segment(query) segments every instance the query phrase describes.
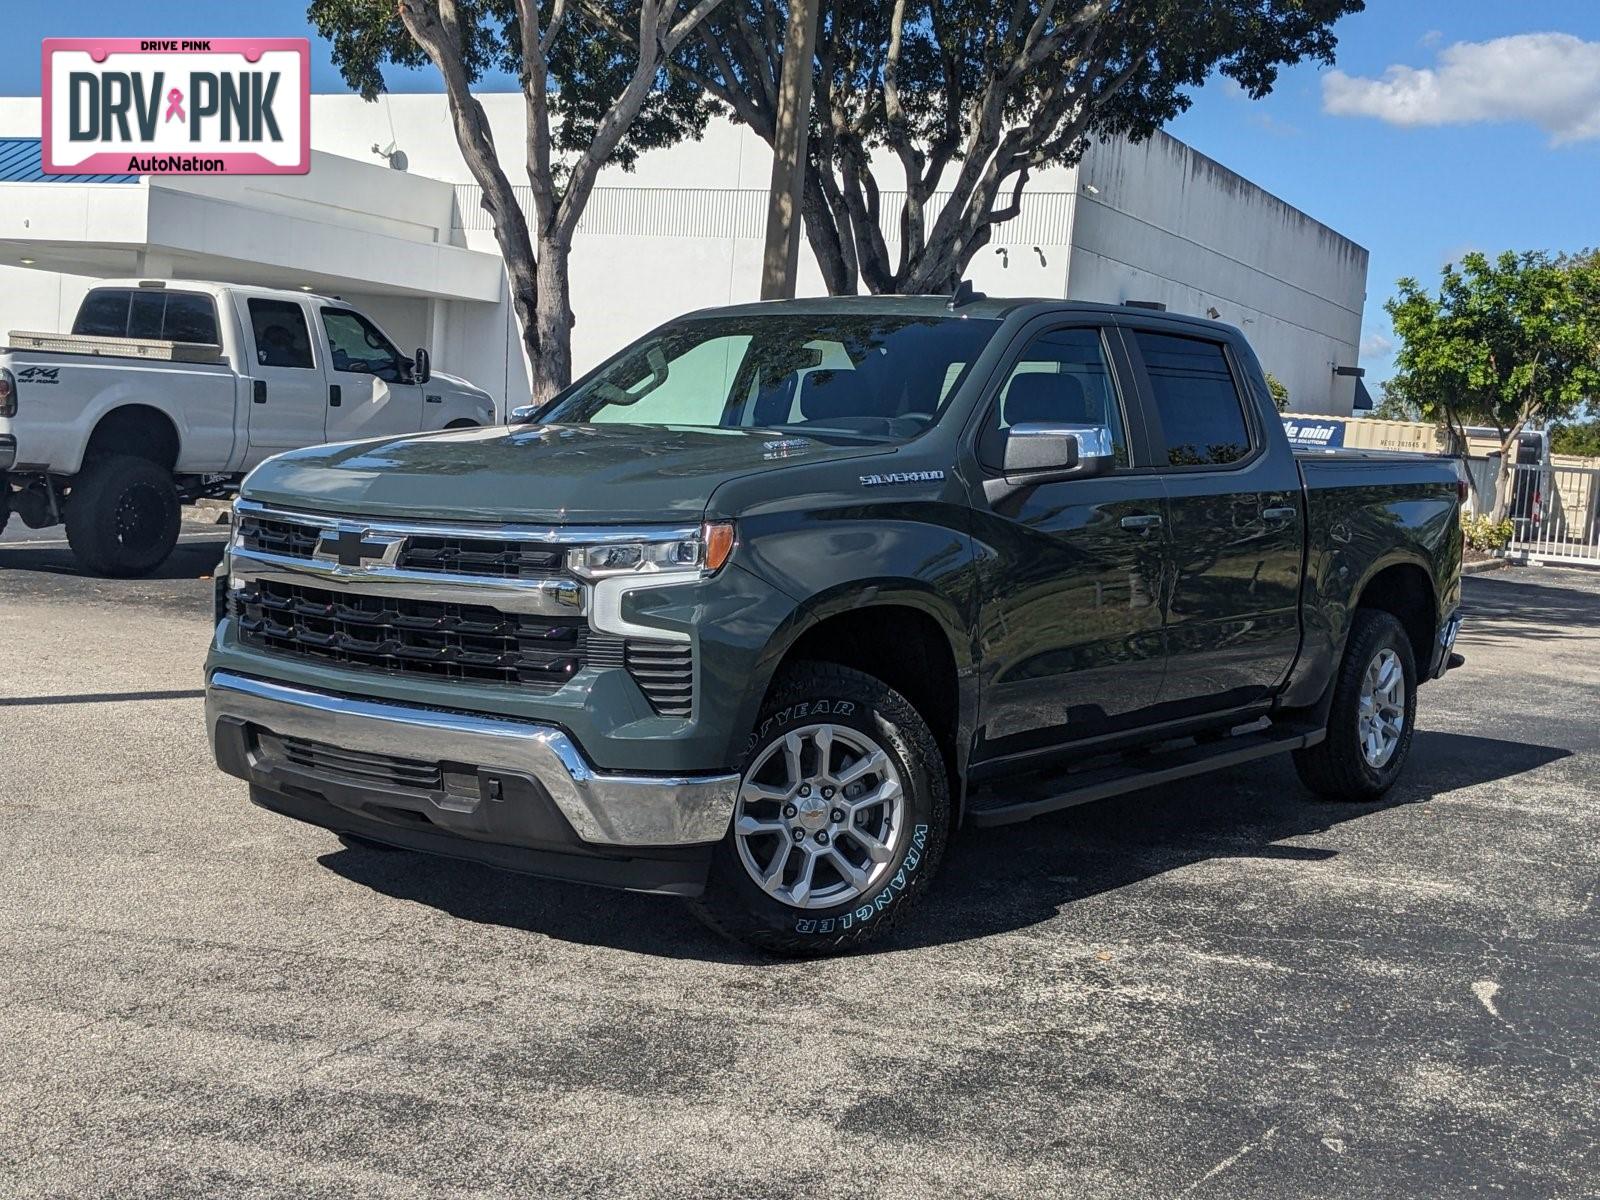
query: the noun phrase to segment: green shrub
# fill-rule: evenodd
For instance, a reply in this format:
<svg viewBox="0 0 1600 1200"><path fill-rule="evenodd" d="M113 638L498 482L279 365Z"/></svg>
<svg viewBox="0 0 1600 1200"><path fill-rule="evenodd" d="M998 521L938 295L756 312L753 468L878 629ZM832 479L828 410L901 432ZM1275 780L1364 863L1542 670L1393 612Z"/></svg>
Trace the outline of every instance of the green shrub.
<svg viewBox="0 0 1600 1200"><path fill-rule="evenodd" d="M1507 518L1495 523L1487 515L1467 516L1462 523L1466 546L1471 549L1486 552L1503 550L1509 542L1514 532L1512 521Z"/></svg>

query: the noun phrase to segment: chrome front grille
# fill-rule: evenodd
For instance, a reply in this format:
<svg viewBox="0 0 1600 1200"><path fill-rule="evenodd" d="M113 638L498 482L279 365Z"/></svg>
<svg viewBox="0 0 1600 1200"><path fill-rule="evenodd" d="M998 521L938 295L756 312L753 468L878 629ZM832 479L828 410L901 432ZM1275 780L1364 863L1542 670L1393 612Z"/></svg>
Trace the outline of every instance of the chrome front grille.
<svg viewBox="0 0 1600 1200"><path fill-rule="evenodd" d="M603 633L591 624L589 588L565 570L568 549L640 534L606 527L464 526L435 522L409 524L292 512L241 500L236 507L231 576L222 610L236 619L243 642L262 651L386 673L554 690L583 669L626 670L657 715L687 718L693 713L695 671L692 643Z"/></svg>

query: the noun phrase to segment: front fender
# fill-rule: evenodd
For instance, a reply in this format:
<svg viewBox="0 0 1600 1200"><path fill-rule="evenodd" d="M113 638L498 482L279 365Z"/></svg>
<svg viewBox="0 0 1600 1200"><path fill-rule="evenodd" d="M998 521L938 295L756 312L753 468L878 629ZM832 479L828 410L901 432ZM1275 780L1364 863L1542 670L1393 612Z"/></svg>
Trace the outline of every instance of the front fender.
<svg viewBox="0 0 1600 1200"><path fill-rule="evenodd" d="M955 665L958 684L957 767L963 770L978 707L975 636L978 595L966 510L957 504L915 503L777 514L739 521L739 555L746 568L796 600L803 616L778 631L762 656L763 674L752 682L753 699L746 710L752 723L774 672L800 637L815 624L866 608L901 607L927 614L945 633Z"/></svg>

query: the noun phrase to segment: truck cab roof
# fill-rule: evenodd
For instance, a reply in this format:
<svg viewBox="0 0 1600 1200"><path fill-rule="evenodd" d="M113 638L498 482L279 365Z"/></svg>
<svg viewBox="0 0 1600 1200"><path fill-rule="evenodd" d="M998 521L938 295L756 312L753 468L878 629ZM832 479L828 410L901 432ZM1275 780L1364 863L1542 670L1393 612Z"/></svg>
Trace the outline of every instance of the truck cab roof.
<svg viewBox="0 0 1600 1200"><path fill-rule="evenodd" d="M338 297L296 289L284 289L207 280L183 279L157 279L130 277L96 280L89 291L137 288L141 289L204 293L216 297L228 295L287 300L317 300L332 303L346 303Z"/></svg>
<svg viewBox="0 0 1600 1200"><path fill-rule="evenodd" d="M772 314L835 316L872 314L943 318L964 317L1002 320L1013 317L1021 321L1054 314L1103 318L1146 318L1177 325L1185 325L1213 336L1220 330L1238 333L1235 327L1214 320L1131 304L1098 303L1038 297L1006 297L982 296L952 306L951 295L866 295L858 296L833 296L757 302L728 306L709 307L685 314L681 320Z"/></svg>

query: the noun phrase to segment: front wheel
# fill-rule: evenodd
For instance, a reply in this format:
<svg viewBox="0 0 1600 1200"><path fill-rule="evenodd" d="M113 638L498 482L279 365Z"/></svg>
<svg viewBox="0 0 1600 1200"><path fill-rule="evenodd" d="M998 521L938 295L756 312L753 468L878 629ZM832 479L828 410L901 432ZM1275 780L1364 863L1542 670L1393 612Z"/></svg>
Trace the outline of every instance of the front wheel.
<svg viewBox="0 0 1600 1200"><path fill-rule="evenodd" d="M886 933L914 906L935 873L949 833L949 791L943 759L925 720L903 696L873 676L832 664L804 663L786 670L764 707L746 753L731 829L715 850L705 895L690 903L703 922L736 941L775 953L810 957L855 948Z"/></svg>
<svg viewBox="0 0 1600 1200"><path fill-rule="evenodd" d="M1377 800L1391 788L1403 769L1412 742L1416 708L1416 675L1411 641L1398 620L1389 613L1364 608L1356 612L1336 681L1325 741L1294 753L1294 762L1302 782L1315 793L1328 798L1362 801Z"/></svg>

